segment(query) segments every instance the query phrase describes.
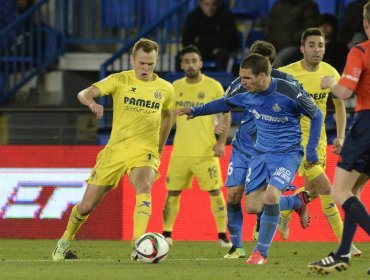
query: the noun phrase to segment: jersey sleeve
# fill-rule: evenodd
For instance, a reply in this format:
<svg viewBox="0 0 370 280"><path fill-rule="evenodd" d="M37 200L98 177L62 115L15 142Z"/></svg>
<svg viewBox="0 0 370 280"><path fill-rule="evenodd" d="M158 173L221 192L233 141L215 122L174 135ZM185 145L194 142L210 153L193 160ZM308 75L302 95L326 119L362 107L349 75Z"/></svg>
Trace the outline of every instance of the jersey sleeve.
<svg viewBox="0 0 370 280"><path fill-rule="evenodd" d="M172 84L167 82L165 83L169 85L168 86L166 90L166 99L164 103L163 104L162 110L170 110L175 108L173 108L174 106L174 88Z"/></svg>
<svg viewBox="0 0 370 280"><path fill-rule="evenodd" d="M302 114L312 119L314 116L318 108L311 96L306 92L304 90L300 90L299 94L297 96L298 109L301 113Z"/></svg>
<svg viewBox="0 0 370 280"><path fill-rule="evenodd" d="M92 85L96 86L100 91L102 96L111 94L114 92L117 85L117 81L114 75L109 75L109 76L100 81L97 82Z"/></svg>
<svg viewBox="0 0 370 280"><path fill-rule="evenodd" d="M347 60L346 65L341 78L340 77L339 84L340 84L354 91L358 83L362 72L364 68L363 60L364 61L365 61L363 57L365 54L364 50L359 46L354 46L350 51L347 57Z"/></svg>

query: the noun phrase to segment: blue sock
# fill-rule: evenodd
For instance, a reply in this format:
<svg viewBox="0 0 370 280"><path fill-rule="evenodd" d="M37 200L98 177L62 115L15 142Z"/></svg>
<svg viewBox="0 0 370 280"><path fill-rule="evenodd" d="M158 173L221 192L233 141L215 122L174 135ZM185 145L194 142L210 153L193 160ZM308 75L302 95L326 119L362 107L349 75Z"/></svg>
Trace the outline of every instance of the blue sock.
<svg viewBox="0 0 370 280"><path fill-rule="evenodd" d="M340 256L349 254L350 250L350 247L357 229L357 225L355 221L351 218L349 213L346 212L345 215L343 225L343 233L339 248L335 254L336 256Z"/></svg>
<svg viewBox="0 0 370 280"><path fill-rule="evenodd" d="M345 211L346 215L349 214L352 220L365 230L365 231L370 237L370 218L369 214L364 206L359 200L356 196L352 196L345 201L342 206L342 209Z"/></svg>
<svg viewBox="0 0 370 280"><path fill-rule="evenodd" d="M275 233L279 221L280 213L279 204L267 205L269 204L264 204L264 211L261 217L259 235L256 247L255 246L254 251L259 250L262 256L267 257L269 248Z"/></svg>
<svg viewBox="0 0 370 280"><path fill-rule="evenodd" d="M301 207L301 201L298 197L297 195L285 195L280 197L280 203L279 201L280 211L295 209L297 209Z"/></svg>
<svg viewBox="0 0 370 280"><path fill-rule="evenodd" d="M231 241L233 245L234 246L238 248L242 248L242 234L243 216L241 204L232 204L228 203L227 206L227 211L228 221L227 225L230 235Z"/></svg>

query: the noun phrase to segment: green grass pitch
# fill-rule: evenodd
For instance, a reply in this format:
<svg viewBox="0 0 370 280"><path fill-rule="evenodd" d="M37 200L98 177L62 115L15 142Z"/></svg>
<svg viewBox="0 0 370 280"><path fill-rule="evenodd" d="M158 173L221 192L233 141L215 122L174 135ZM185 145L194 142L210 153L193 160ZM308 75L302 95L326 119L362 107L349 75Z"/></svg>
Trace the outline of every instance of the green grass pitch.
<svg viewBox="0 0 370 280"><path fill-rule="evenodd" d="M324 256L337 248L337 243L306 243L274 242L269 253L268 264L257 266L245 265L245 259L225 260L223 256L227 250L219 247L218 242L175 242L174 246L170 248L170 254L164 262L159 264L146 264L129 260L131 246L130 242L114 241L91 241L83 240L74 242L71 249L78 254L80 259L56 263L51 260L51 253L57 240L16 240L0 239L0 280L7 280L20 279L29 280L33 279L42 280L64 279L68 280L79 279L85 280L90 279L149 279L153 280L162 279L189 279L194 280L199 279L206 280L221 279L225 280L232 279L253 279L257 280L270 279L277 280L282 279L286 280L303 279L370 279L370 275L366 274L370 264L370 243L358 243L358 248L362 250L363 256L353 259L350 269L344 272L332 274L328 276L318 275L312 272L306 267L307 263ZM243 244L248 256L253 247L254 243L253 242Z"/></svg>

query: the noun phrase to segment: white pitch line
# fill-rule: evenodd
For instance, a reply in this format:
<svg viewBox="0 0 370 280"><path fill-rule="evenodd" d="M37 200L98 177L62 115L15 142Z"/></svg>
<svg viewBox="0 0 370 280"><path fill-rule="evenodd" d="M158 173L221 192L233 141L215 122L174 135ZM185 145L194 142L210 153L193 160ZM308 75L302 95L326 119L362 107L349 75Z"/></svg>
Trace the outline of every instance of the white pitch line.
<svg viewBox="0 0 370 280"><path fill-rule="evenodd" d="M61 263L66 262L70 263L75 262L130 262L135 263L134 261L123 259L76 259L74 260L67 260L59 262L55 262L56 263ZM220 258L197 258L193 259L187 258L178 258L174 259L166 259L165 262L174 261L220 261L224 259ZM35 260L29 259L31 260L23 259L5 259L1 260L0 258L0 264L6 262L54 262L53 260L46 260L38 259L40 260L34 259Z"/></svg>

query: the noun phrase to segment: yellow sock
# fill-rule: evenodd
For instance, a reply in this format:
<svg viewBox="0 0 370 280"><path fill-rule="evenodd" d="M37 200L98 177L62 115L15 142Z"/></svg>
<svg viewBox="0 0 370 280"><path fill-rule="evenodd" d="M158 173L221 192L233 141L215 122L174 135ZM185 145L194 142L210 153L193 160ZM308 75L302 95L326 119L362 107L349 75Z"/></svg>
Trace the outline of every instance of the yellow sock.
<svg viewBox="0 0 370 280"><path fill-rule="evenodd" d="M152 211L151 200L151 194L145 193L140 194L136 195L136 204L134 209L133 220L133 240L137 239L145 233L147 228Z"/></svg>
<svg viewBox="0 0 370 280"><path fill-rule="evenodd" d="M326 195L320 195L321 204L323 212L325 215L335 235L339 241L340 241L342 237L343 227L343 222L342 222L340 214L336 205L333 200L332 196L330 194Z"/></svg>
<svg viewBox="0 0 370 280"><path fill-rule="evenodd" d="M168 194L163 212L164 227L164 231L167 231L172 232L174 224L178 214L180 206L180 195L177 196L169 195Z"/></svg>
<svg viewBox="0 0 370 280"><path fill-rule="evenodd" d="M295 210L283 210L285 211L281 211L281 216L284 218L289 218L290 216L294 211ZM305 190L305 188L303 187L300 188L294 193L297 194Z"/></svg>
<svg viewBox="0 0 370 280"><path fill-rule="evenodd" d="M221 191L218 195L214 196L210 196L211 204L211 209L216 222L217 229L218 233L224 233L226 232L227 214L225 200L222 192Z"/></svg>
<svg viewBox="0 0 370 280"><path fill-rule="evenodd" d="M76 204L72 209L68 222L67 227L63 235L64 238L68 240L73 240L76 234L82 225L87 219L89 215L85 215L85 216L79 214L77 210L78 206L78 204Z"/></svg>

